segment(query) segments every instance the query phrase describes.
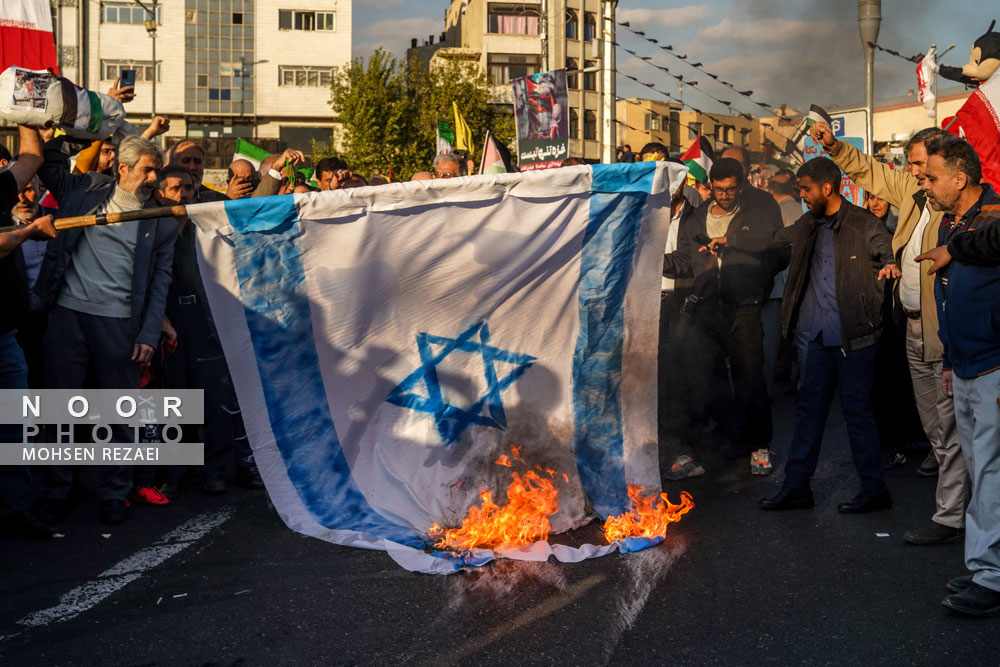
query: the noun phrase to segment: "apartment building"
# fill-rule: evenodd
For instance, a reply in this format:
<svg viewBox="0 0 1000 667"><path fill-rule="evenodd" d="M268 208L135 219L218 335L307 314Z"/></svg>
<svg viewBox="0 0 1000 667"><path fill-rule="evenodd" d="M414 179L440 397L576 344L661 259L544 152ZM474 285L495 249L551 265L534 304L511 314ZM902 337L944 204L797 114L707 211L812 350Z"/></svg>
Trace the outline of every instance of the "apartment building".
<svg viewBox="0 0 1000 667"><path fill-rule="evenodd" d="M221 169L228 165L237 136L251 140L273 152L290 145L308 151L313 140L326 144L335 130L329 87L334 67L347 65L351 57L352 0L217 0L115 1L53 0L54 32L63 73L80 85L96 90L107 90L122 69L136 69L136 99L128 105L128 112L139 126L154 112L171 118L171 129L166 138L167 145L187 136L203 142L209 153L209 168Z"/></svg>
<svg viewBox="0 0 1000 667"><path fill-rule="evenodd" d="M512 105L511 79L565 67L568 72L570 136L570 155L594 161L601 160L605 133L601 130L607 120L601 106L605 95L614 96L614 90L605 90L603 72L606 33L602 29L602 15L605 5L613 6L618 3L598 0L452 0L445 19L445 30L436 44L432 35L419 46L419 39L414 39L409 54L432 66L438 58L461 58L476 61L487 73L494 88L493 103Z"/></svg>

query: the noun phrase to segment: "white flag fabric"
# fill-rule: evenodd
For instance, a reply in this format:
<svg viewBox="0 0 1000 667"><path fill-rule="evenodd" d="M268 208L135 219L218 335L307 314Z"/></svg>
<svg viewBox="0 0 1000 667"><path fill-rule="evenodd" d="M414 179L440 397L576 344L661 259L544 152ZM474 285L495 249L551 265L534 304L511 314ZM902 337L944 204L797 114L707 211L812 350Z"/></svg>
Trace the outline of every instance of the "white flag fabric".
<svg viewBox="0 0 1000 667"><path fill-rule="evenodd" d="M543 543L496 553L483 549L460 555L432 549L431 525L457 526L487 488L500 505L512 471L493 462L516 446L527 466L554 471L560 511L551 518L553 534L585 525L590 508L601 518L628 511L627 485L659 491L656 366L660 279L670 187L684 181L683 165L649 162L446 179L205 204L189 207L197 232L200 267L257 462L276 510L291 529L335 543L384 550L408 570L445 574L498 557L571 561L649 545L649 541L575 547Z"/></svg>

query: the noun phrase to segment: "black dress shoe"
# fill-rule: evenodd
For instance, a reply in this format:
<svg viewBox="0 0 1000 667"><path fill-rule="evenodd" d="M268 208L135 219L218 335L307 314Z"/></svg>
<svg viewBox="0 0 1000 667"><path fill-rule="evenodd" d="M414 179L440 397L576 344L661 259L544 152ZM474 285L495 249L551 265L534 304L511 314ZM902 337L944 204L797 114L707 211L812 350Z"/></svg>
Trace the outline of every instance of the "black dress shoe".
<svg viewBox="0 0 1000 667"><path fill-rule="evenodd" d="M891 496L887 493L875 496L871 496L860 494L850 501L842 503L838 505L838 511L842 513L865 513L889 509L892 507L892 503Z"/></svg>
<svg viewBox="0 0 1000 667"><path fill-rule="evenodd" d="M10 521L12 526L17 533L25 537L37 539L46 539L51 538L59 532L53 527L42 521L34 514L30 511L26 511L17 513L11 516Z"/></svg>
<svg viewBox="0 0 1000 667"><path fill-rule="evenodd" d="M965 590L947 597L942 601L943 605L955 611L969 615L983 617L1000 615L1000 592L970 581L969 585Z"/></svg>
<svg viewBox="0 0 1000 667"><path fill-rule="evenodd" d="M903 540L908 543L916 545L931 545L944 544L956 541L962 538L965 532L964 529L945 526L936 522L930 521L929 525L904 533Z"/></svg>
<svg viewBox="0 0 1000 667"><path fill-rule="evenodd" d="M968 575L964 575L953 578L948 582L947 587L948 590L953 593L959 593L967 589L973 582L973 575L969 574Z"/></svg>
<svg viewBox="0 0 1000 667"><path fill-rule="evenodd" d="M47 499L42 501L35 511L35 516L43 523L52 526L58 525L70 514L72 507L71 502L67 499Z"/></svg>
<svg viewBox="0 0 1000 667"><path fill-rule="evenodd" d="M774 497L762 499L759 503L760 509L769 510L808 509L814 507L814 500L813 495L810 489L802 490L797 490L783 487Z"/></svg>
<svg viewBox="0 0 1000 667"><path fill-rule="evenodd" d="M206 477L202 483L202 488L203 492L209 495L221 495L225 494L227 490L225 480L220 477Z"/></svg>
<svg viewBox="0 0 1000 667"><path fill-rule="evenodd" d="M181 488L179 484L174 482L165 481L158 486L160 492L170 500L174 500L181 495Z"/></svg>
<svg viewBox="0 0 1000 667"><path fill-rule="evenodd" d="M236 484L243 488L250 490L258 490L263 489L265 485L256 466L240 469L236 472Z"/></svg>
<svg viewBox="0 0 1000 667"><path fill-rule="evenodd" d="M118 525L127 521L130 515L129 511L129 507L126 501L121 499L108 499L101 502L100 518L102 523L109 525Z"/></svg>

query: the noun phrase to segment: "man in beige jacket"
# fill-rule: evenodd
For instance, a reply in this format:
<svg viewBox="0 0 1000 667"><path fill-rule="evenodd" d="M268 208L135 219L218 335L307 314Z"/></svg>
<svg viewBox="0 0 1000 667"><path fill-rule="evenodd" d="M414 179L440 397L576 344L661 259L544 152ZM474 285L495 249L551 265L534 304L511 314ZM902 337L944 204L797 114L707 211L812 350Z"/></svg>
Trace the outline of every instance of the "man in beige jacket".
<svg viewBox="0 0 1000 667"><path fill-rule="evenodd" d="M836 164L865 190L897 207L899 213L898 224L892 240L893 251L902 272L894 297L894 308L900 309L907 320L906 348L918 411L938 467L935 513L928 524L904 533L904 541L918 545L942 544L960 539L964 533L965 509L969 493L969 478L959 443L951 395L942 388L942 347L939 337L933 278L927 275L928 262L915 263L915 257L935 247L942 214L929 207L920 185L926 168L927 156L925 142L945 132L937 128L928 128L915 134L906 146L907 170L895 170L835 138L827 123L815 123L811 129L812 136L825 147ZM933 463L928 461L920 469L933 469Z"/></svg>

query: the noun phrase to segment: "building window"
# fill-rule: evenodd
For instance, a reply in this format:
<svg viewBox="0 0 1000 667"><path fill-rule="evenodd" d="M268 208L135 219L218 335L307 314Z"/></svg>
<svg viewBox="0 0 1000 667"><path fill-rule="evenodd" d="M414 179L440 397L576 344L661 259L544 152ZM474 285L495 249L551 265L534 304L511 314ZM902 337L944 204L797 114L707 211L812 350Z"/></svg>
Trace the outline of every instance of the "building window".
<svg viewBox="0 0 1000 667"><path fill-rule="evenodd" d="M570 108L569 123L570 139L579 139L579 115L577 110Z"/></svg>
<svg viewBox="0 0 1000 667"><path fill-rule="evenodd" d="M537 74L540 70L540 56L508 54L488 54L488 72L490 84L508 84L514 79L530 75Z"/></svg>
<svg viewBox="0 0 1000 667"><path fill-rule="evenodd" d="M594 14L586 11L584 21L584 41L590 42L594 40L596 35L596 18Z"/></svg>
<svg viewBox="0 0 1000 667"><path fill-rule="evenodd" d="M566 39L579 39L578 32L579 34L579 24L577 15L574 10L566 10Z"/></svg>
<svg viewBox="0 0 1000 667"><path fill-rule="evenodd" d="M596 113L591 110L586 110L584 113L584 140L596 140L597 136L597 120Z"/></svg>
<svg viewBox="0 0 1000 667"><path fill-rule="evenodd" d="M146 10L139 6L131 2L105 2L101 4L101 23L115 23L124 24L143 25L149 16ZM157 15L156 19L158 25L162 24L162 7L158 6L156 10Z"/></svg>
<svg viewBox="0 0 1000 667"><path fill-rule="evenodd" d="M584 71L583 78L583 89L589 91L596 91L597 71ZM585 70L597 68L597 61L584 61Z"/></svg>
<svg viewBox="0 0 1000 667"><path fill-rule="evenodd" d="M698 138L701 134L702 130L702 123L698 122L693 122L688 125L689 137L690 140L694 140Z"/></svg>
<svg viewBox="0 0 1000 667"><path fill-rule="evenodd" d="M336 31L335 12L323 12L292 10L279 10L279 30L325 31Z"/></svg>
<svg viewBox="0 0 1000 667"><path fill-rule="evenodd" d="M242 12L232 12L232 23L235 25L242 25L243 21L243 16Z"/></svg>
<svg viewBox="0 0 1000 667"><path fill-rule="evenodd" d="M658 114L652 113L647 113L645 116L645 121L644 130L658 132L661 128L661 118Z"/></svg>
<svg viewBox="0 0 1000 667"><path fill-rule="evenodd" d="M322 88L329 87L331 83L333 68L327 67L292 66L278 66L278 85L289 87L318 87Z"/></svg>
<svg viewBox="0 0 1000 667"><path fill-rule="evenodd" d="M525 10L517 6L495 5L490 3L488 19L488 33L495 34L539 35L539 16L534 10Z"/></svg>
<svg viewBox="0 0 1000 667"><path fill-rule="evenodd" d="M134 69L136 72L136 83L151 82L153 79L153 61L101 60L101 80L113 82L119 76L121 69ZM159 66L157 69L157 81L161 81L161 72Z"/></svg>
<svg viewBox="0 0 1000 667"><path fill-rule="evenodd" d="M568 89L578 89L578 72L577 74L578 67L576 59L566 59L567 81L567 85Z"/></svg>

